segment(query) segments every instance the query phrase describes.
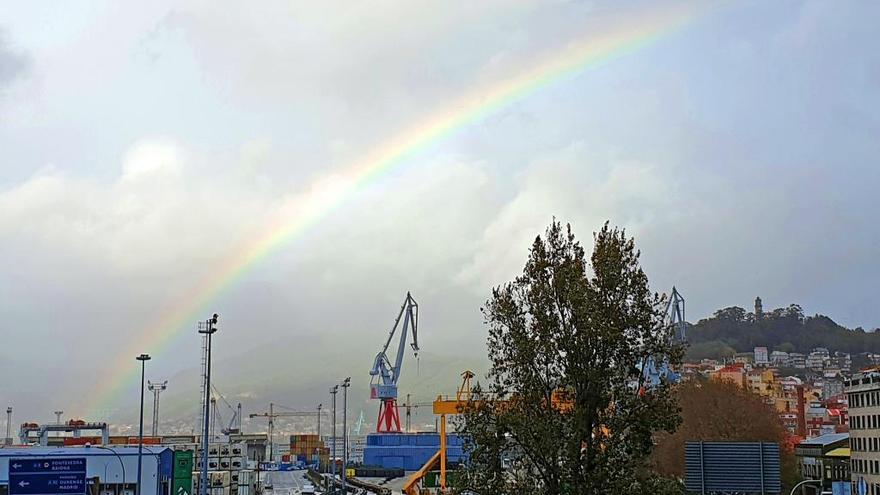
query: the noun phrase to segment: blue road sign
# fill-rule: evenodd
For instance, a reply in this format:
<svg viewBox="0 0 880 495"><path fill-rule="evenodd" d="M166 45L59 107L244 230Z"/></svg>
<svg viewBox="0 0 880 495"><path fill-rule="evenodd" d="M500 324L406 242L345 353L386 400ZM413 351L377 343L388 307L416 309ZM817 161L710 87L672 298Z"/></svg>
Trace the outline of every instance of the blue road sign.
<svg viewBox="0 0 880 495"><path fill-rule="evenodd" d="M9 495L86 495L87 491L86 476L86 458L14 458L9 460Z"/></svg>

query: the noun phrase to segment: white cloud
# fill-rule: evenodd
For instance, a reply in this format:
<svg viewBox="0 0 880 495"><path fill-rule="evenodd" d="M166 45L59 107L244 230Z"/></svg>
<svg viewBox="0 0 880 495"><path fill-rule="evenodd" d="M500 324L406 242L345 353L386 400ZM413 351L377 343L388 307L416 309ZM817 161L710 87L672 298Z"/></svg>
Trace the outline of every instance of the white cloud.
<svg viewBox="0 0 880 495"><path fill-rule="evenodd" d="M590 244L591 234L607 220L619 226L638 231L656 218L668 219L669 208L675 201L669 192L677 186L670 181L671 174L661 172L658 164L627 161L613 156L597 156L585 149L583 145L575 144L556 153L549 154L533 162L517 177L515 194L496 213L473 252L473 259L456 276L457 280L479 290L507 281L520 273L529 247L536 236L541 234L554 216L561 221L571 223L576 234L586 246Z"/></svg>
<svg viewBox="0 0 880 495"><path fill-rule="evenodd" d="M172 143L161 140L157 141L143 141L136 144L128 151L123 161L121 182L132 182L140 180L151 180L166 177L177 176L181 173L182 159L179 148Z"/></svg>

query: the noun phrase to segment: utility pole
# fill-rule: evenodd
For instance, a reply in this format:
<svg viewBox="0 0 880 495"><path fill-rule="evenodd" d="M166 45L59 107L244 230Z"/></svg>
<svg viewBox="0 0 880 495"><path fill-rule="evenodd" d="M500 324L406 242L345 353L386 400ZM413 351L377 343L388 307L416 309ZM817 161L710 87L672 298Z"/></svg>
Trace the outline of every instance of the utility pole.
<svg viewBox="0 0 880 495"><path fill-rule="evenodd" d="M342 478L342 488L343 494L347 494L347 489L346 485L347 479L347 463L348 457L347 434L347 391L350 386L351 377L347 377L342 383L343 391L343 455Z"/></svg>
<svg viewBox="0 0 880 495"><path fill-rule="evenodd" d="M238 432L239 434L243 434L242 427L242 406L240 402L237 405L237 414Z"/></svg>
<svg viewBox="0 0 880 495"><path fill-rule="evenodd" d="M202 467L200 475L200 495L207 495L208 475L208 461L209 457L208 450L209 417L210 397L211 347L212 336L217 330L216 325L219 316L215 313L211 318L205 321L203 327L200 325L198 332L205 335L206 357L206 370L204 388L204 417L202 433Z"/></svg>
<svg viewBox="0 0 880 495"><path fill-rule="evenodd" d="M270 403L269 412L268 434L270 446L269 456L268 460L270 463L274 461L274 417L275 419L274 410L274 403Z"/></svg>
<svg viewBox="0 0 880 495"><path fill-rule="evenodd" d="M215 428L218 418L217 401L216 397L211 397L211 405L212 413L211 428L210 432L212 441L215 441Z"/></svg>
<svg viewBox="0 0 880 495"><path fill-rule="evenodd" d="M143 421L145 373L145 362L152 358L147 354L143 353L136 357L136 360L141 362L142 368L142 375L140 394L139 436L138 449L136 495L142 495L141 477L142 475L142 460L143 438Z"/></svg>
<svg viewBox="0 0 880 495"><path fill-rule="evenodd" d="M335 492L336 457L336 396L338 392L339 385L335 385L330 390L332 397L332 414L333 418L332 425L332 432L331 443L332 451L331 474L331 482Z"/></svg>
<svg viewBox="0 0 880 495"><path fill-rule="evenodd" d="M11 429L12 423L12 417L13 409L10 405L7 409L7 421L6 430L5 445L12 445Z"/></svg>
<svg viewBox="0 0 880 495"><path fill-rule="evenodd" d="M148 381L148 390L153 392L154 398L153 403L152 436L154 437L158 435L159 409L159 396L162 391L166 390L168 381L167 380L162 382L154 382Z"/></svg>
<svg viewBox="0 0 880 495"><path fill-rule="evenodd" d="M317 410L318 411L317 416L317 433L318 439L320 442L321 438L321 418L322 404L319 404Z"/></svg>

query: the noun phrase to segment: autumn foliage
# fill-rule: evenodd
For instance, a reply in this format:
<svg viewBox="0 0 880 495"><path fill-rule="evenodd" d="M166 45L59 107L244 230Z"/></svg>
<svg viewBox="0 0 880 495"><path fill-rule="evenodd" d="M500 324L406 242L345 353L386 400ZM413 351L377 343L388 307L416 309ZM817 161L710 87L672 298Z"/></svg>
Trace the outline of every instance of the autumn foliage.
<svg viewBox="0 0 880 495"><path fill-rule="evenodd" d="M783 477L786 482L795 477L793 453L789 450L788 432L782 425L775 410L758 395L731 382L689 380L678 387L677 392L681 413L682 423L675 433L657 433L656 438L657 443L652 456L653 467L660 474L671 477L683 477L685 472L684 447L687 441L766 441L779 443L782 449Z"/></svg>

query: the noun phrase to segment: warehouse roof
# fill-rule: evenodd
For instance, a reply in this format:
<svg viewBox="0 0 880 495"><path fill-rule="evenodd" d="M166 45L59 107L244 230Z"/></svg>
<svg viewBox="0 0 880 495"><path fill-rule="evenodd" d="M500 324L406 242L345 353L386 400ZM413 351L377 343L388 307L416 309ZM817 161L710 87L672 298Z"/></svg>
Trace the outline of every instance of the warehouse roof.
<svg viewBox="0 0 880 495"><path fill-rule="evenodd" d="M802 445L819 445L826 446L849 438L849 433L833 433L822 435L817 437L809 438L800 443Z"/></svg>

